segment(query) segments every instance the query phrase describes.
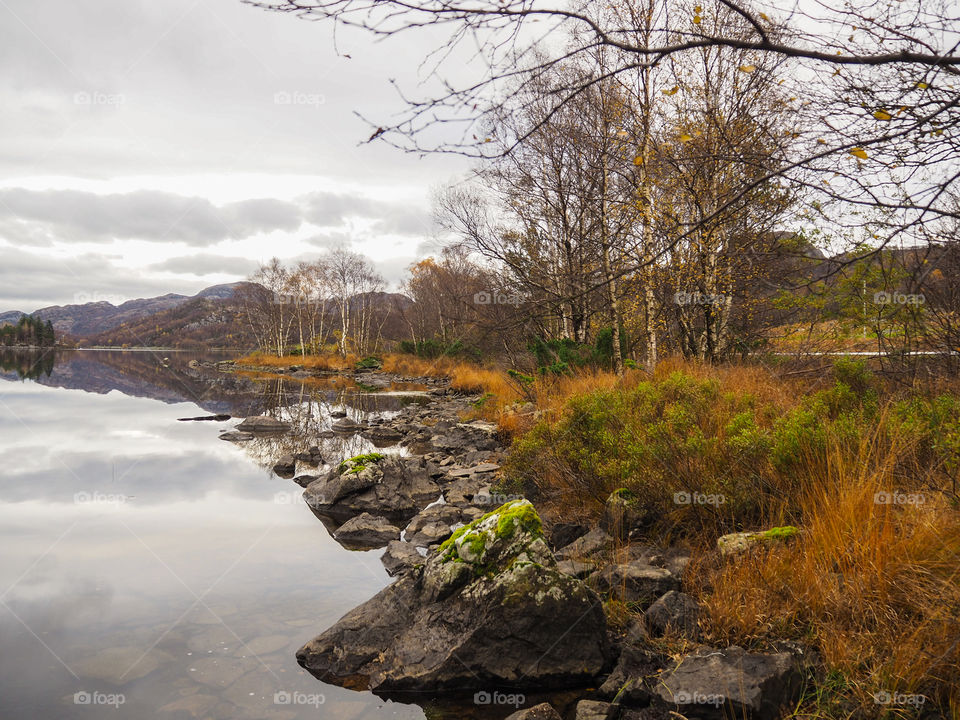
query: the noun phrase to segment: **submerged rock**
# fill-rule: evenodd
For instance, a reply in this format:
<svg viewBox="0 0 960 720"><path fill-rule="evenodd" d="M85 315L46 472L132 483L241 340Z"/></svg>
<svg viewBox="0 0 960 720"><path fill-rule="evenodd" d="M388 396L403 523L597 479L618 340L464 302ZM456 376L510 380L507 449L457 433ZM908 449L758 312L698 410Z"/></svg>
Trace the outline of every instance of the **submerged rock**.
<svg viewBox="0 0 960 720"><path fill-rule="evenodd" d="M530 502L517 500L500 507L457 531L418 567L409 572L299 650L297 657L301 665L325 682L383 693L422 690L438 691L497 686L546 688L589 682L602 670L607 654L606 624L600 599L582 582L560 572L543 536L539 517Z"/></svg>
<svg viewBox="0 0 960 720"><path fill-rule="evenodd" d="M255 433L280 433L288 431L292 426L288 423L269 416L252 416L245 419L235 428L240 431Z"/></svg>

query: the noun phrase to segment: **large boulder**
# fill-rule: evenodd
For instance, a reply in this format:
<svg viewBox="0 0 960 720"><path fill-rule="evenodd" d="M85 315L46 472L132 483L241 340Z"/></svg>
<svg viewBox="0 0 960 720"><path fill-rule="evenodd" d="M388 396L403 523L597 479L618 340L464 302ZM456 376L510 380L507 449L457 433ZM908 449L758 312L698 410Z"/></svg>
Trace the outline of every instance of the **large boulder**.
<svg viewBox="0 0 960 720"><path fill-rule="evenodd" d="M781 716L781 711L795 702L802 687L802 675L797 659L792 653L784 652L774 654L748 653L739 647L733 646L723 650L706 650L681 658L676 665L661 675L657 693L663 701L676 707L680 714L705 718L748 717L758 720L773 720Z"/></svg>
<svg viewBox="0 0 960 720"><path fill-rule="evenodd" d="M300 649L297 655L299 663L324 682L385 693L409 691L445 691L507 687L516 689L557 687L589 682L603 669L608 650L605 619L600 599L581 581L561 573L543 537L539 516L528 501L517 500L498 508L457 531L424 562L338 621L335 625Z"/></svg>
<svg viewBox="0 0 960 720"><path fill-rule="evenodd" d="M405 523L421 509L440 496L440 487L429 475L421 460L371 453L346 460L323 477L309 484L304 492L304 498L309 507L318 515L344 520L364 512L385 517L392 522Z"/></svg>

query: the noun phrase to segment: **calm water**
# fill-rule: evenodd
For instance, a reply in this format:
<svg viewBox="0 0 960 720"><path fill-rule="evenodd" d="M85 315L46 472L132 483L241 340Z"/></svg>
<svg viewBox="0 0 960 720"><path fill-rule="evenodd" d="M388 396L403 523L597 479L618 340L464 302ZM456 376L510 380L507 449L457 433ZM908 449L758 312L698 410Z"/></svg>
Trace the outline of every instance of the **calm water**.
<svg viewBox="0 0 960 720"><path fill-rule="evenodd" d="M422 708L326 685L301 670L293 658L296 648L390 582L379 560L380 551L350 552L339 546L299 498L300 488L268 470L283 450L295 450L290 439L234 444L217 439L237 422L178 422L177 418L219 413L239 416L269 412L289 418L307 433L329 427L329 410L343 407L354 417L389 415L410 399L356 394L343 379L305 384L201 373L188 367L189 355L169 353L168 364L154 353L87 352L28 358L0 355L0 700L1 718L424 718ZM330 462L371 447L357 436L301 444L320 444Z"/></svg>

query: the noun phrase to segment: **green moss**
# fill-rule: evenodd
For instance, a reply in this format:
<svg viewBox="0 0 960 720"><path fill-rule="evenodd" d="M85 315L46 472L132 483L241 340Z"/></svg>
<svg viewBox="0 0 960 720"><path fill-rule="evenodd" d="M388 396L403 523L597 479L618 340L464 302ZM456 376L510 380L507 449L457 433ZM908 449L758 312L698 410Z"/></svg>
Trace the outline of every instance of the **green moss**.
<svg viewBox="0 0 960 720"><path fill-rule="evenodd" d="M465 545L470 555L478 560L483 556L489 536L489 528L481 528L487 520L495 516L497 520L493 535L493 539L508 541L513 538L519 527L534 539L543 538L542 524L538 514L529 502L522 500L514 500L503 505L454 532L452 536L441 544L438 551L441 562L461 560L456 549ZM480 575L489 569L484 567L482 563L476 562L476 570Z"/></svg>
<svg viewBox="0 0 960 720"><path fill-rule="evenodd" d="M772 528L763 532L762 535L765 538L775 540L785 540L794 537L799 534L799 529L794 526L783 526Z"/></svg>
<svg viewBox="0 0 960 720"><path fill-rule="evenodd" d="M622 501L627 504L633 504L639 499L637 493L630 489L625 487L621 487L613 491L612 496Z"/></svg>
<svg viewBox="0 0 960 720"><path fill-rule="evenodd" d="M368 453L355 456L340 463L338 467L338 473L342 474L359 473L370 464L379 462L385 458L385 455L378 453Z"/></svg>

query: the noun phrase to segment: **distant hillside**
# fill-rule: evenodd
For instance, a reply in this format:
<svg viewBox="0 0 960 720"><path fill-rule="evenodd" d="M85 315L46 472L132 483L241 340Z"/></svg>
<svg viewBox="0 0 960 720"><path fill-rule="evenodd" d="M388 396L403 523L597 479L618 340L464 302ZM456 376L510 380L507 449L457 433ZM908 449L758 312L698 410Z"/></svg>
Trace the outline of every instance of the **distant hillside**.
<svg viewBox="0 0 960 720"><path fill-rule="evenodd" d="M130 300L117 306L105 301L42 308L30 314L45 321L50 320L58 334L78 338L91 337L119 327L124 324L132 325L149 316L174 309L197 300L228 300L242 283L232 283L212 286L193 296L187 296L173 293L151 298ZM0 312L0 324L16 323L24 313L20 311Z"/></svg>
<svg viewBox="0 0 960 720"><path fill-rule="evenodd" d="M234 299L234 292L244 284L238 283L229 286L213 286L169 309L165 309L137 318L83 338L81 345L130 346L150 346L184 348L218 347L248 350L254 345L249 329L241 314L241 307Z"/></svg>

